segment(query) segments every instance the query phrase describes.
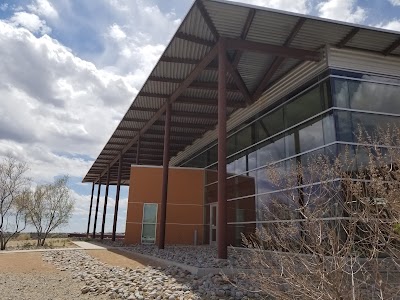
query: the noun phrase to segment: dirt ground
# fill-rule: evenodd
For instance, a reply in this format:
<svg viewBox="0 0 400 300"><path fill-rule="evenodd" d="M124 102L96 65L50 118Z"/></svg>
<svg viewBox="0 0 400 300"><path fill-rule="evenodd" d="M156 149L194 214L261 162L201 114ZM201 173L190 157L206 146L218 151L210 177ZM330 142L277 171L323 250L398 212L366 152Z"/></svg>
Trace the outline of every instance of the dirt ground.
<svg viewBox="0 0 400 300"><path fill-rule="evenodd" d="M31 253L8 253L0 255L0 273L28 274L32 273L33 274L37 272L48 273L57 273L58 271L52 266L42 261L41 253L37 252L33 252Z"/></svg>
<svg viewBox="0 0 400 300"><path fill-rule="evenodd" d="M150 260L139 257L133 253L127 253L123 251L117 250L109 250L86 250L87 253L103 262L113 266L132 268L132 269L137 268L141 268L145 267L149 265L155 267L161 267L165 265Z"/></svg>
<svg viewBox="0 0 400 300"><path fill-rule="evenodd" d="M7 249L10 250L14 250L17 248L23 249L26 248L26 249L35 248L37 244L37 240L28 239L30 240L10 240L7 244ZM49 238L44 242L47 246L47 248L66 248L77 247L67 238Z"/></svg>
<svg viewBox="0 0 400 300"><path fill-rule="evenodd" d="M99 300L108 299L105 295L96 296L82 295L81 290L82 283L73 281L70 274L58 270L53 266L43 261L40 252L24 253L6 253L0 254L0 299L5 300L25 300L38 299L45 300L56 299L60 300L75 299L95 299Z"/></svg>

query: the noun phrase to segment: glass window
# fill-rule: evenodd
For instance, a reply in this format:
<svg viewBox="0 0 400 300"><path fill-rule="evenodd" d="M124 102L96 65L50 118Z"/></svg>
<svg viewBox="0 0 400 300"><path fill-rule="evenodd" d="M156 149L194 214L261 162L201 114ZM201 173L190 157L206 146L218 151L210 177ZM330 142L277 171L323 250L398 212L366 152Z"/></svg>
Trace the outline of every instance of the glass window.
<svg viewBox="0 0 400 300"><path fill-rule="evenodd" d="M317 114L322 111L321 108L321 102L320 89L321 88L317 87L309 91L292 102L285 105L285 117L286 127L288 128L297 124L300 122L305 120Z"/></svg>
<svg viewBox="0 0 400 300"><path fill-rule="evenodd" d="M143 209L142 230L142 238L141 236L142 243L153 243L155 242L156 234L157 212L158 204L150 203L144 203Z"/></svg>
<svg viewBox="0 0 400 300"><path fill-rule="evenodd" d="M257 162L258 166L263 166L270 162L272 162L285 158L285 138L281 136L281 137L276 140L274 139L258 145L259 149L257 151Z"/></svg>
<svg viewBox="0 0 400 300"><path fill-rule="evenodd" d="M369 111L384 112L393 113L400 113L400 87L383 84L365 82L349 81L348 86L349 84L350 108L357 109Z"/></svg>
<svg viewBox="0 0 400 300"><path fill-rule="evenodd" d="M344 79L333 78L332 81L333 89L333 96L334 106L339 107L343 107L348 108L349 106L349 96L348 85L348 81Z"/></svg>
<svg viewBox="0 0 400 300"><path fill-rule="evenodd" d="M352 142L353 140L353 132L354 132L351 120L351 113L346 111L335 111L334 115L335 115L336 124L337 138L340 141Z"/></svg>
<svg viewBox="0 0 400 300"><path fill-rule="evenodd" d="M263 140L279 132L283 131L285 127L284 126L283 110L284 109L280 108L258 120L255 124L255 132L256 142Z"/></svg>
<svg viewBox="0 0 400 300"><path fill-rule="evenodd" d="M333 114L328 114L330 115L325 116L322 121L323 123L324 140L324 144L328 144L333 142L336 141L336 136L334 119Z"/></svg>
<svg viewBox="0 0 400 300"><path fill-rule="evenodd" d="M245 148L249 147L252 143L252 126L249 126L236 133L236 151L234 152L237 152Z"/></svg>
<svg viewBox="0 0 400 300"><path fill-rule="evenodd" d="M300 152L302 152L313 149L317 147L322 146L324 143L322 120L321 120L314 122L299 130L299 136Z"/></svg>
<svg viewBox="0 0 400 300"><path fill-rule="evenodd" d="M365 113L352 113L352 119L354 131L354 137L357 141L359 133L359 130L366 131L370 135L376 135L378 129L385 129L389 127L400 126L400 117L377 115Z"/></svg>

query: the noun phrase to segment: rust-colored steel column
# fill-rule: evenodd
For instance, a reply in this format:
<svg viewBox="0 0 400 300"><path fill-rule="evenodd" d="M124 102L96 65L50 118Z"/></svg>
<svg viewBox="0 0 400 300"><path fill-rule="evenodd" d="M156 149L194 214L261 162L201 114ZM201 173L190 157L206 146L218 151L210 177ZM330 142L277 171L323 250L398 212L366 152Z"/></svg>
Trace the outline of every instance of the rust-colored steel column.
<svg viewBox="0 0 400 300"><path fill-rule="evenodd" d="M117 181L116 195L115 202L114 217L113 226L112 237L112 241L115 241L116 237L116 231L118 215L118 211L120 194L121 175L122 169L122 167L123 157L121 153L119 160L118 174Z"/></svg>
<svg viewBox="0 0 400 300"><path fill-rule="evenodd" d="M101 232L101 239L104 239L105 224L106 218L107 205L108 199L109 188L110 176L110 169L108 168L107 174L107 178L105 194L104 204L103 211L102 225Z"/></svg>
<svg viewBox="0 0 400 300"><path fill-rule="evenodd" d="M171 114L171 104L167 105L165 120L164 148L163 155L163 174L162 191L161 210L160 219L159 242L159 249L164 249L165 245L166 217L167 204L168 186L169 161L169 148L170 136Z"/></svg>
<svg viewBox="0 0 400 300"><path fill-rule="evenodd" d="M100 198L101 188L101 179L99 179L98 189L97 198L96 208L95 213L94 224L93 229L92 238L95 238L96 236L96 229L97 223L98 211Z"/></svg>
<svg viewBox="0 0 400 300"><path fill-rule="evenodd" d="M220 39L219 43L218 66L218 202L217 225L217 237L218 259L227 259L227 213L226 190L226 183L227 171L226 166L227 148L226 144L227 128L226 123L227 119L226 98L226 47L224 40Z"/></svg>
<svg viewBox="0 0 400 300"><path fill-rule="evenodd" d="M89 237L90 228L91 218L93 202L94 191L95 183L94 181L92 184L91 199L89 211L88 223L87 228L87 232L86 237Z"/></svg>
<svg viewBox="0 0 400 300"><path fill-rule="evenodd" d="M140 135L137 142L136 157L136 165L139 165L140 149Z"/></svg>

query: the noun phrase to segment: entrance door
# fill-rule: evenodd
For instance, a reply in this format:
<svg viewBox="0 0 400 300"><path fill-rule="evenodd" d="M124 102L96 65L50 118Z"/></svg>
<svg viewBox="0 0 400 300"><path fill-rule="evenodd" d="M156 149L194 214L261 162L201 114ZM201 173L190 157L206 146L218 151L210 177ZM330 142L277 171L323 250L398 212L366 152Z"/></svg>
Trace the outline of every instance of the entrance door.
<svg viewBox="0 0 400 300"><path fill-rule="evenodd" d="M217 203L214 203L210 205L210 245L212 245L216 243L217 239Z"/></svg>
<svg viewBox="0 0 400 300"><path fill-rule="evenodd" d="M153 244L155 243L156 235L157 215L157 211L158 205L153 203L144 203L143 208L142 232L142 235L141 240L143 244Z"/></svg>

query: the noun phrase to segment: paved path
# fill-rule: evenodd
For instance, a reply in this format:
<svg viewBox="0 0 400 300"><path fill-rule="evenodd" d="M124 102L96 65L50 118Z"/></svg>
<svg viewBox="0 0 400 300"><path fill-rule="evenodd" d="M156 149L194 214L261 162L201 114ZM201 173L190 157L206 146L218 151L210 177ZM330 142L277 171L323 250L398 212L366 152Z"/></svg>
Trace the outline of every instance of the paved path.
<svg viewBox="0 0 400 300"><path fill-rule="evenodd" d="M72 241L72 243L79 247L83 250L107 250L107 247L102 246L98 244L91 243L82 241Z"/></svg>

